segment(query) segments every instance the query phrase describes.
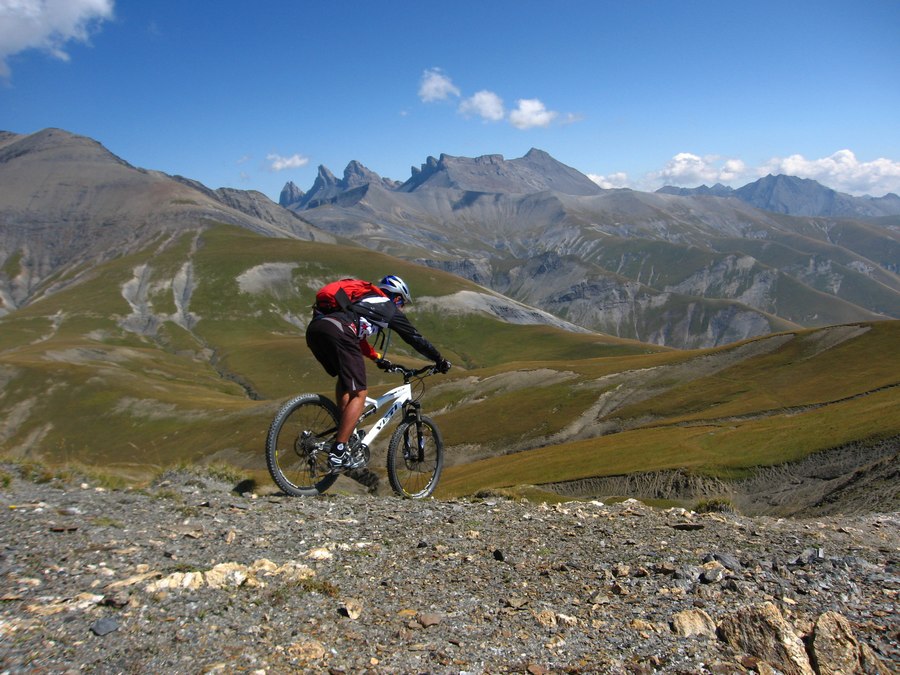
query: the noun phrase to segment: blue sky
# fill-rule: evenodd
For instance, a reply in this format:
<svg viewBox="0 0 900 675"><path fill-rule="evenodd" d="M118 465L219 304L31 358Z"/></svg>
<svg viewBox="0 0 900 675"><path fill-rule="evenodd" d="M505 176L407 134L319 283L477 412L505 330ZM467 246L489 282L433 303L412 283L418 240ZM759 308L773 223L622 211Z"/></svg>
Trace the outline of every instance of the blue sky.
<svg viewBox="0 0 900 675"><path fill-rule="evenodd" d="M259 190L275 200L288 179L308 191L321 164L339 176L352 159L384 176L403 181L431 155L520 157L535 146L606 186L653 190L664 184L691 186L720 182L737 187L768 173L797 174L853 194L900 192L900 0L619 1L529 0L326 2L255 0L0 0L0 129L26 134L53 126L92 137L133 165L197 179L208 186Z"/></svg>

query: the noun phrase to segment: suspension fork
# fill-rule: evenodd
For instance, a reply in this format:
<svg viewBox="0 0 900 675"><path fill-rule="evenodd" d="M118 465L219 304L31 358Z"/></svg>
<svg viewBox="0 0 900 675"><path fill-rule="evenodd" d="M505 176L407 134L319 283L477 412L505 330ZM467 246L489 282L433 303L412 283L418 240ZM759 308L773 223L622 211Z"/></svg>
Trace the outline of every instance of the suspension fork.
<svg viewBox="0 0 900 675"><path fill-rule="evenodd" d="M416 433L416 443L414 448L406 448L411 459L418 462L424 461L425 445L426 439L423 433L423 426L421 416L421 404L417 401L412 401L407 404L406 415L407 419L411 417L414 418Z"/></svg>
<svg viewBox="0 0 900 675"><path fill-rule="evenodd" d="M406 408L405 415L407 418L411 417L415 418L418 423L421 419L421 406L420 402L416 401L408 401L406 404Z"/></svg>

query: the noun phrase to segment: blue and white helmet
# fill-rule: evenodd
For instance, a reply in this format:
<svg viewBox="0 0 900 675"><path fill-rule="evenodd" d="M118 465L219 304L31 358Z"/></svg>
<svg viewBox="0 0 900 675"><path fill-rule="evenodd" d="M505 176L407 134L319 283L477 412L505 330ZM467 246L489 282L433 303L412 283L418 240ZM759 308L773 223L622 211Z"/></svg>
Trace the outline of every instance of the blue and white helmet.
<svg viewBox="0 0 900 675"><path fill-rule="evenodd" d="M395 275L387 275L378 283L378 287L388 295L399 295L402 299L403 304L407 304L411 302L411 295L407 284L399 277Z"/></svg>

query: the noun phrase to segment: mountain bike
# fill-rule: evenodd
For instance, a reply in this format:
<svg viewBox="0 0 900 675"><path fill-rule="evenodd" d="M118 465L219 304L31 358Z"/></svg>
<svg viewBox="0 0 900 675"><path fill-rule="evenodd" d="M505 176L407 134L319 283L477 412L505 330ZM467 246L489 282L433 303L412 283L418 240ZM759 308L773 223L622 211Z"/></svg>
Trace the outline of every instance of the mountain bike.
<svg viewBox="0 0 900 675"><path fill-rule="evenodd" d="M443 441L437 426L430 418L422 414L420 400L425 391L424 378L438 372L434 364L416 370L393 364L384 371L403 375L403 384L376 398L367 397L363 413L349 443L353 459L351 469L364 469L369 463L371 445L399 410L403 412L401 421L389 440L387 454L387 474L392 490L402 497L419 499L431 496L438 482L443 466ZM328 459L340 417L337 405L330 399L319 394L301 394L283 404L270 425L266 440L266 459L269 472L274 481L285 493L295 496L313 496L323 493L334 484L339 474L330 469ZM358 424L385 408L384 413L367 432Z"/></svg>

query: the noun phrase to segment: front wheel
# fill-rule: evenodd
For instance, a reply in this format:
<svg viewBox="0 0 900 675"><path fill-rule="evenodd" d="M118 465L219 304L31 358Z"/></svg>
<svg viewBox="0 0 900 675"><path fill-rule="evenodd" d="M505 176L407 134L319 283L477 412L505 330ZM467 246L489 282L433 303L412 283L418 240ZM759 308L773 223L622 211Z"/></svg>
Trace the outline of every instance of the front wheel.
<svg viewBox="0 0 900 675"><path fill-rule="evenodd" d="M338 426L339 415L336 405L326 397L316 394L304 394L287 401L276 414L268 431L265 448L267 467L275 483L286 493L293 496L314 496L324 492L336 481L337 476L329 471L328 454L330 445Z"/></svg>
<svg viewBox="0 0 900 675"><path fill-rule="evenodd" d="M414 417L408 417L402 421L392 436L388 447L387 464L387 472L391 487L401 497L421 499L430 496L436 487L443 467L443 442L439 430L431 419L423 416L418 420Z"/></svg>

